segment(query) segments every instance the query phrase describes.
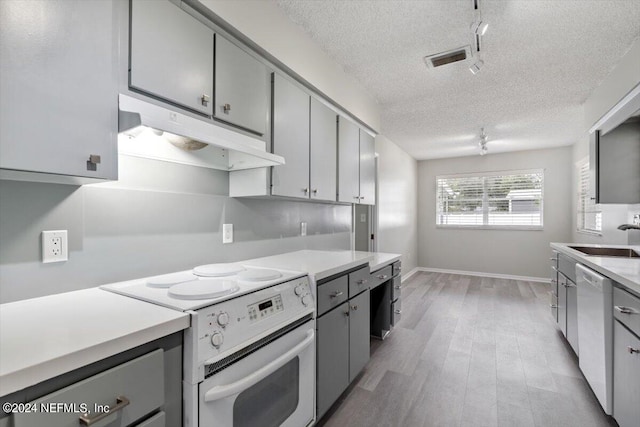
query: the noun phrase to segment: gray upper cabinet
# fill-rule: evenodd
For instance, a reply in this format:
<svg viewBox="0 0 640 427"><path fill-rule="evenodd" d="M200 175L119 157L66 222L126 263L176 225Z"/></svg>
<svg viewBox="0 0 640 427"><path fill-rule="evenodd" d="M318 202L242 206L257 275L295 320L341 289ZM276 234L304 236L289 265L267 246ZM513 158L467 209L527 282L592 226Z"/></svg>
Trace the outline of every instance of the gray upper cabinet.
<svg viewBox="0 0 640 427"><path fill-rule="evenodd" d="M214 31L167 0L156 1L142 0L131 0L131 19L130 86L134 88L200 113L212 115Z"/></svg>
<svg viewBox="0 0 640 427"><path fill-rule="evenodd" d="M315 200L336 201L337 183L337 113L314 98L311 98L310 119L310 198Z"/></svg>
<svg viewBox="0 0 640 427"><path fill-rule="evenodd" d="M216 33L215 40L215 104L213 115L218 119L232 124L261 135L266 133L268 118L269 73L266 66L248 53Z"/></svg>
<svg viewBox="0 0 640 427"><path fill-rule="evenodd" d="M118 92L117 69L118 65L116 29L118 25L113 3L109 1L96 1L72 0L59 2L47 1L23 1L1 0L0 8L0 167L9 174L23 171L51 174L51 181L79 183L83 181L64 181L69 177L117 179L117 148Z"/></svg>
<svg viewBox="0 0 640 427"><path fill-rule="evenodd" d="M356 125L342 117L338 118L338 200L342 202L366 204L371 205L375 204L375 138L361 129Z"/></svg>
<svg viewBox="0 0 640 427"><path fill-rule="evenodd" d="M301 89L278 74L273 74L273 153L283 156L286 160L286 164L272 168L272 194L278 196L299 197L308 198L310 193L309 182L309 133L310 123L309 108L310 96Z"/></svg>
<svg viewBox="0 0 640 427"><path fill-rule="evenodd" d="M360 170L360 203L364 204L375 205L375 138L360 128L360 143L359 148Z"/></svg>
<svg viewBox="0 0 640 427"><path fill-rule="evenodd" d="M338 201L350 203L359 203L359 179L360 173L359 169L360 165L359 148L359 129L354 123L339 116L338 121Z"/></svg>

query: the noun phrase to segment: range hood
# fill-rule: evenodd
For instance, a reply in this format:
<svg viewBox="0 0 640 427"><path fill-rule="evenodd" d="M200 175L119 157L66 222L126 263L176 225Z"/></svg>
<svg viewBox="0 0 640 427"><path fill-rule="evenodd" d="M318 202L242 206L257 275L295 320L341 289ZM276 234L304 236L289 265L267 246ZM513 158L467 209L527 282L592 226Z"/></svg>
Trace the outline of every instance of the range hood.
<svg viewBox="0 0 640 427"><path fill-rule="evenodd" d="M129 95L119 94L119 125L118 150L120 154L231 171L281 165L285 164L285 158L266 151L266 145L264 141L222 127L209 120L195 118Z"/></svg>

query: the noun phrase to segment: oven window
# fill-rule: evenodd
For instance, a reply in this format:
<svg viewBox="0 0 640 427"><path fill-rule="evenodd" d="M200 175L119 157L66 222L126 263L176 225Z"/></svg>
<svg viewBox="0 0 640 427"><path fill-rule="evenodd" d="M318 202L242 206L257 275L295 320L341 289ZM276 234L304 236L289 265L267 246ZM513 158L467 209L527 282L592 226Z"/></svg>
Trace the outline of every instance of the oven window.
<svg viewBox="0 0 640 427"><path fill-rule="evenodd" d="M240 393L235 401L233 411L233 427L251 427L255 426L268 427L278 427L294 413L298 405L299 395L299 384L300 380L299 357L296 357L272 374L259 382L252 387Z"/></svg>

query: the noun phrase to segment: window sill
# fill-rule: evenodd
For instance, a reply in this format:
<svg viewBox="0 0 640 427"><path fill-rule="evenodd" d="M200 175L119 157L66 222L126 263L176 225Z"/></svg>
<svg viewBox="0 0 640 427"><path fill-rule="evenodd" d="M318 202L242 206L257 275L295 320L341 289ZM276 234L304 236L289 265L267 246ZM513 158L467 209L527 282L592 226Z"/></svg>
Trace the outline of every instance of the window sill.
<svg viewBox="0 0 640 427"><path fill-rule="evenodd" d="M576 229L577 233L586 235L602 237L602 232L592 231L588 230Z"/></svg>
<svg viewBox="0 0 640 427"><path fill-rule="evenodd" d="M443 229L458 229L481 230L499 230L522 231L544 231L543 226L498 226L476 225L471 226L457 225L436 225L436 228Z"/></svg>

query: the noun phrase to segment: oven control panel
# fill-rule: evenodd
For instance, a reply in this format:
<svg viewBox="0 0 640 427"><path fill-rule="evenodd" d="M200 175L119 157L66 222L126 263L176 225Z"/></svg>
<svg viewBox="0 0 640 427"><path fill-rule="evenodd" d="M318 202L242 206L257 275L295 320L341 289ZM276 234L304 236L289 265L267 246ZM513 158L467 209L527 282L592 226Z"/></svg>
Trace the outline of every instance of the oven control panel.
<svg viewBox="0 0 640 427"><path fill-rule="evenodd" d="M250 323L254 323L258 321L262 320L266 317L271 316L278 313L284 311L283 306L282 297L279 293L278 295L260 302L252 304L248 306L248 312Z"/></svg>
<svg viewBox="0 0 640 427"><path fill-rule="evenodd" d="M315 311L315 301L311 291L309 280L307 276L298 278L231 299L197 310L190 337L191 343L184 342L185 346L192 345L197 349L197 355L198 363L210 362L221 359L246 346L274 332L288 323Z"/></svg>

